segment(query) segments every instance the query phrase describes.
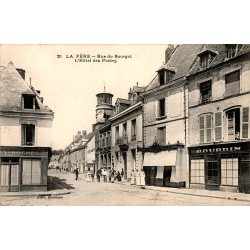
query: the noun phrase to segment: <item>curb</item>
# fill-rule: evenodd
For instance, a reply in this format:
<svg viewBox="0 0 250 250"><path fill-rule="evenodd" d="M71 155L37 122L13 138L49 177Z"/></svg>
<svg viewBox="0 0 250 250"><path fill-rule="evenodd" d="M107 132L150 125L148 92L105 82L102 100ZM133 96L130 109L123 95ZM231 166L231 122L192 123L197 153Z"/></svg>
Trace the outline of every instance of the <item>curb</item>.
<svg viewBox="0 0 250 250"><path fill-rule="evenodd" d="M62 188L61 190L43 191L35 191L31 192L27 191L23 192L12 192L0 193L0 197L12 197L29 196L54 196L70 194L71 193L70 191L66 189L58 183L53 180L53 177L49 176L47 177L56 185Z"/></svg>
<svg viewBox="0 0 250 250"><path fill-rule="evenodd" d="M214 198L219 199L232 200L239 201L250 202L250 196L249 199L240 198L234 197L228 197L230 196L225 197L216 195L202 194L188 193L168 190L167 189L165 190L159 189L156 187L151 188L151 186L145 186L145 189L158 191L160 192L164 192L176 194L185 195L201 197ZM115 182L115 184L119 184L128 186L132 186L126 183L116 182ZM185 190L187 190L186 188ZM233 193L232 194L233 196Z"/></svg>

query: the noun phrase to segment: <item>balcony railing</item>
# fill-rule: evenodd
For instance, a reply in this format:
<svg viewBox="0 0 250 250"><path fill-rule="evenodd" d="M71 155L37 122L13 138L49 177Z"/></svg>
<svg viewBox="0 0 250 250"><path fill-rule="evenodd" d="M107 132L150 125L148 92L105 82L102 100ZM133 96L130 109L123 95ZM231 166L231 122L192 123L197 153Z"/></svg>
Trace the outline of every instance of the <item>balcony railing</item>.
<svg viewBox="0 0 250 250"><path fill-rule="evenodd" d="M207 103L208 102L212 101L212 98L211 94L207 94L209 95L203 95L200 97L199 104Z"/></svg>

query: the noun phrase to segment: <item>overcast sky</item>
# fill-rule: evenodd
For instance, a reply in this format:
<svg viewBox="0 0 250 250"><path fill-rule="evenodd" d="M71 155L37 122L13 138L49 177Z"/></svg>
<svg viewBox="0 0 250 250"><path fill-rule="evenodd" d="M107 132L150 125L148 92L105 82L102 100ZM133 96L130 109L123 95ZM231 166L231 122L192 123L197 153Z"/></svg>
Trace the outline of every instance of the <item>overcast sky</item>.
<svg viewBox="0 0 250 250"><path fill-rule="evenodd" d="M32 84L36 89L41 90L41 94L44 98L44 104L49 106L55 113L53 125L53 149L64 149L72 140L73 136L79 131L86 130L90 133L95 119L96 94L103 91L105 83L106 91L114 94L113 105L117 97L126 98L130 87L135 86L137 81L140 86L145 86L155 77L157 69L161 66L164 61L164 55L167 45L0 45L0 66L6 66L11 60L16 68L21 68L26 70L26 82L29 82L29 78L32 77ZM105 59L117 60L117 62L93 62L97 57L98 54L105 56L110 55L114 57ZM90 54L91 62L75 62L76 55ZM123 56L124 54L133 58L124 58L116 59L115 55ZM65 58L68 56L72 55L74 58ZM56 58L60 54L63 58Z"/></svg>

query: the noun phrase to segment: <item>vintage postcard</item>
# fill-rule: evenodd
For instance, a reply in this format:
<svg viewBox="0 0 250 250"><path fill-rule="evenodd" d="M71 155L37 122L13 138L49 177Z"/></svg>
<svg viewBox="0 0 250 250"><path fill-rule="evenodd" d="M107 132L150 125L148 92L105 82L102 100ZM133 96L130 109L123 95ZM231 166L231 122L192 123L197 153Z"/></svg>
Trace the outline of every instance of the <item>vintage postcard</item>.
<svg viewBox="0 0 250 250"><path fill-rule="evenodd" d="M250 98L250 44L202 44L114 45L13 45L1 44L0 49L0 205L7 206L249 206L250 200L250 124L249 118Z"/></svg>

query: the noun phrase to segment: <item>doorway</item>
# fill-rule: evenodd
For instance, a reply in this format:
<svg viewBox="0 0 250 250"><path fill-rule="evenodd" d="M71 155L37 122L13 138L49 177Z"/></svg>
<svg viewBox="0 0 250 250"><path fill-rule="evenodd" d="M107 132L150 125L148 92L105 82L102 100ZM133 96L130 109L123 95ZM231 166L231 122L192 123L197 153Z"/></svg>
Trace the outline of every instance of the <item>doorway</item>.
<svg viewBox="0 0 250 250"><path fill-rule="evenodd" d="M124 171L124 179L127 179L127 153L125 152L126 153L122 153L123 159L123 161L124 165L123 163Z"/></svg>
<svg viewBox="0 0 250 250"><path fill-rule="evenodd" d="M206 189L211 190L219 190L219 174L218 161L207 161L206 164L206 181L205 186L206 184Z"/></svg>
<svg viewBox="0 0 250 250"><path fill-rule="evenodd" d="M1 191L6 192L18 192L19 190L19 174L20 172L19 163L2 163L0 173L1 173L0 186Z"/></svg>

